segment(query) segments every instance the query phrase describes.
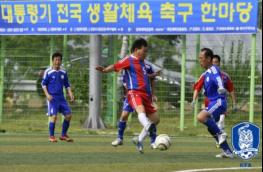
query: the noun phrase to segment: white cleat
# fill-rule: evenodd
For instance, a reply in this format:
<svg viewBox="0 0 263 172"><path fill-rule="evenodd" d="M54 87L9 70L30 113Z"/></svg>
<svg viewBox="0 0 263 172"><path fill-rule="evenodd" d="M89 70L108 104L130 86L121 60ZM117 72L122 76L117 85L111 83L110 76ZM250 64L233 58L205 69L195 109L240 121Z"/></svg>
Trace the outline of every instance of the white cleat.
<svg viewBox="0 0 263 172"><path fill-rule="evenodd" d="M155 143L151 143L150 147L152 148L150 149L154 149L152 150L157 149L157 147Z"/></svg>
<svg viewBox="0 0 263 172"><path fill-rule="evenodd" d="M115 147L120 146L118 145L123 145L123 141L120 139L118 138L112 142L111 145Z"/></svg>
<svg viewBox="0 0 263 172"><path fill-rule="evenodd" d="M218 144L220 145L224 142L225 142L227 137L226 133L221 133L223 134L219 134L218 137Z"/></svg>
<svg viewBox="0 0 263 172"><path fill-rule="evenodd" d="M144 153L143 149L143 145L142 142L140 142L138 141L138 137L134 137L132 140L133 143L136 147L139 152L139 153L143 154Z"/></svg>
<svg viewBox="0 0 263 172"><path fill-rule="evenodd" d="M216 154L216 158L228 158L233 159L234 157L233 153L229 153L223 152L221 153L217 155Z"/></svg>

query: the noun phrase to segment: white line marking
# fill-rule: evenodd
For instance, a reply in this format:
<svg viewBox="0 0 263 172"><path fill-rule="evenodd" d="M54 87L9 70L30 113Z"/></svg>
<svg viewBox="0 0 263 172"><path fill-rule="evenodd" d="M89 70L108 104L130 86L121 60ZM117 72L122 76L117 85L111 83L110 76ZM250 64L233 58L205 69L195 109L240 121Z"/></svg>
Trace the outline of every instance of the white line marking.
<svg viewBox="0 0 263 172"><path fill-rule="evenodd" d="M187 170L173 171L176 172L197 172L212 171L219 171L234 170L247 170L258 169L262 169L262 167L230 167L228 168L215 168L199 169L193 169Z"/></svg>

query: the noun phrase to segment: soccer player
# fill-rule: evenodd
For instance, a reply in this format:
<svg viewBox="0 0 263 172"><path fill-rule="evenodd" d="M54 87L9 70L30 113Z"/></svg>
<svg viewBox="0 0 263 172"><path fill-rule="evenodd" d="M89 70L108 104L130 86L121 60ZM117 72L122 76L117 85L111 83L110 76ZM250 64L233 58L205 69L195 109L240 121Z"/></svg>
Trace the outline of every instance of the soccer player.
<svg viewBox="0 0 263 172"><path fill-rule="evenodd" d="M122 77L123 77L123 82L124 92L125 98L123 102L123 110L120 117L118 125L118 134L117 139L112 142L112 146L118 146L123 144L123 137L126 126L127 121L130 113L134 112L134 109L129 105L126 94L128 89L127 88L127 84L128 76L124 73ZM154 91L155 77L159 75L160 75L160 71L154 72L153 68L152 68L151 64L146 61L145 60L145 65L147 73L151 83L152 97L152 99L156 99L156 98L153 91ZM152 149L156 149L155 142L157 130L155 125L153 125L153 127L150 133L151 143L151 147Z"/></svg>
<svg viewBox="0 0 263 172"><path fill-rule="evenodd" d="M141 133L139 134L138 141L136 144L137 148L140 153L143 153L143 141L148 134L148 132L152 130L153 126L158 124L160 119L155 108L152 103L151 88L146 69L145 63L144 61L148 51L147 42L144 38L139 38L133 42L131 50L131 55L124 58L113 65L107 67L97 66L96 69L104 73L115 71L117 72L124 69L128 79L127 84L128 91L127 96L129 105L134 109L135 109L138 114L138 118L143 127Z"/></svg>
<svg viewBox="0 0 263 172"><path fill-rule="evenodd" d="M224 87L223 82L221 78L221 72L218 66L212 64L213 52L212 50L207 48L203 48L200 53L199 58L200 66L207 70L200 76L205 78L204 79L204 95L209 98L209 103L207 107L198 114L197 117L198 121L202 123L207 126L209 132L216 140L220 146L223 150L224 151L220 154L215 157L222 158L233 158L233 154L226 140L226 135L222 133L222 132L218 127L215 121L219 118L220 115L226 112L227 108L226 94L226 90Z"/></svg>
<svg viewBox="0 0 263 172"><path fill-rule="evenodd" d="M74 96L71 90L70 84L68 78L67 72L65 70L61 69L62 59L62 54L57 52L52 55L52 67L49 68L45 71L42 82L42 87L44 92L47 99L48 110L49 122L49 141L52 142L57 142L57 140L54 135L55 131L55 127L57 118L57 113L61 112L64 116L64 120L62 126L62 132L60 137L59 138L60 140L69 142L73 142L73 138L72 140L67 134L68 128L69 128L72 115L71 114L71 110L64 96L63 89L64 86L67 90L70 100L70 101L74 101Z"/></svg>
<svg viewBox="0 0 263 172"><path fill-rule="evenodd" d="M234 86L232 81L228 74L222 71L221 72L221 77L224 86L230 95L232 100L233 107L233 111L235 111L237 110L236 105L236 99L234 90ZM203 87L204 81L204 75L201 75L201 76L194 86L194 94L192 104L193 107L195 103L195 102L199 92L200 92ZM225 126L224 122L225 116L226 113L222 113L224 114L221 114L219 119L215 119L218 121L216 121L219 128L222 132L226 134L224 130ZM220 63L221 59L219 55L214 55L212 61L213 65L215 65L220 67ZM206 96L205 98L205 107L207 107L209 103L209 100Z"/></svg>

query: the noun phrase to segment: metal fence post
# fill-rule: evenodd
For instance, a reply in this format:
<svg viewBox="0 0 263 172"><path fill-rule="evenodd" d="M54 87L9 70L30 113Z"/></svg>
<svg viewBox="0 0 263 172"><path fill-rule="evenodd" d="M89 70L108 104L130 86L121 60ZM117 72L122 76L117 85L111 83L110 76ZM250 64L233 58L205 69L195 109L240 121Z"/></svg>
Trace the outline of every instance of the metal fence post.
<svg viewBox="0 0 263 172"><path fill-rule="evenodd" d="M252 122L254 121L254 103L255 87L255 76L256 60L256 34L252 34L252 44L251 49L252 47L251 54L251 60L250 62L251 66L250 83L250 95L249 112L249 121Z"/></svg>
<svg viewBox="0 0 263 172"><path fill-rule="evenodd" d="M197 35L196 40L196 62L198 62L199 55L200 49L200 44L201 36L199 35ZM199 104L198 100L200 99L197 97L194 109L194 125L196 128L197 124L197 116ZM195 76L198 77L198 74L196 70Z"/></svg>
<svg viewBox="0 0 263 172"><path fill-rule="evenodd" d="M0 61L0 123L2 123L3 113L3 99L4 83L4 63L5 55L6 41L4 36L1 36L1 46Z"/></svg>
<svg viewBox="0 0 263 172"><path fill-rule="evenodd" d="M186 35L183 35L183 39L182 52L182 56L181 73L181 87L180 104L180 131L183 131L184 129L184 123L185 107L185 83L186 67Z"/></svg>

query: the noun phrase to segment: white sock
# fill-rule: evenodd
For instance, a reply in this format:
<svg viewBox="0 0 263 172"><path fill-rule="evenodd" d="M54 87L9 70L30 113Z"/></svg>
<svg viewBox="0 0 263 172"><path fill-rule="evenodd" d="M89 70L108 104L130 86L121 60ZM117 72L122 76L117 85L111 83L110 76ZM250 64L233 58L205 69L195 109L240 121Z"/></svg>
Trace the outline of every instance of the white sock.
<svg viewBox="0 0 263 172"><path fill-rule="evenodd" d="M146 138L148 134L148 129L147 131L146 127L144 127L138 137L138 141L141 142Z"/></svg>
<svg viewBox="0 0 263 172"><path fill-rule="evenodd" d="M226 115L222 114L221 113L220 118L217 124L218 124L219 129L223 132L224 132L224 122L225 116Z"/></svg>
<svg viewBox="0 0 263 172"><path fill-rule="evenodd" d="M139 113L138 116L139 121L142 125L144 127L149 126L150 122L146 116L146 114L144 113Z"/></svg>

